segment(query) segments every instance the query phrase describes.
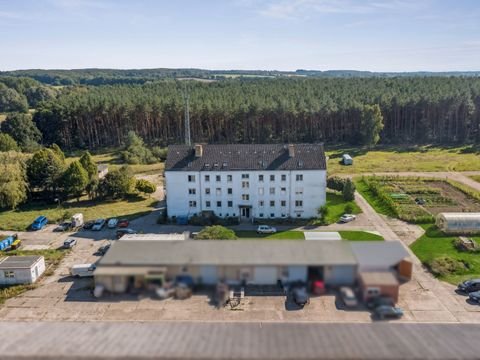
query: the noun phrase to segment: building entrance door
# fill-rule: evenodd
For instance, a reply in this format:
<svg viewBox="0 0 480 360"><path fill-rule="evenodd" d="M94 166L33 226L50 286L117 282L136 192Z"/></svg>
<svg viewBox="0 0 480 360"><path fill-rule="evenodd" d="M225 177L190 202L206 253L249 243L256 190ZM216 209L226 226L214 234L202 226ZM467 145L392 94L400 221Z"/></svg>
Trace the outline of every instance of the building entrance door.
<svg viewBox="0 0 480 360"><path fill-rule="evenodd" d="M248 207L242 207L240 210L241 218L244 219L249 219L250 217L250 208Z"/></svg>

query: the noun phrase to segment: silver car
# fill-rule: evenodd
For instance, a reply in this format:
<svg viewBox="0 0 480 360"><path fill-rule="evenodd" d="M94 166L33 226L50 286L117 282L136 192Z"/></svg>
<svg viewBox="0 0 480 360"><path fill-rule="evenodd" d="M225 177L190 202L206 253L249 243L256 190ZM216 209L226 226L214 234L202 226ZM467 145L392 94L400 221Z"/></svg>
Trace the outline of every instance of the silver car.
<svg viewBox="0 0 480 360"><path fill-rule="evenodd" d="M276 228L266 225L259 225L257 229L257 233L260 234L270 234L275 233L277 232Z"/></svg>

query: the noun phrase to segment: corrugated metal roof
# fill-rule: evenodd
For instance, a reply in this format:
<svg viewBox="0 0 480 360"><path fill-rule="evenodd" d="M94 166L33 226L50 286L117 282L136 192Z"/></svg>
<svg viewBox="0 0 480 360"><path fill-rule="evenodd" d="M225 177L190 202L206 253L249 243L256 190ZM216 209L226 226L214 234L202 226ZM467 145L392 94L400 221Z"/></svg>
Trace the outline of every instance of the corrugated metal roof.
<svg viewBox="0 0 480 360"><path fill-rule="evenodd" d="M479 220L480 218L480 213L466 212L453 212L449 213L440 213L436 216L440 217L444 217L446 220L461 219L466 219Z"/></svg>
<svg viewBox="0 0 480 360"><path fill-rule="evenodd" d="M32 266L44 256L8 256L0 260L0 269L4 269L25 268L29 268Z"/></svg>
<svg viewBox="0 0 480 360"><path fill-rule="evenodd" d="M147 241L156 241L179 240L186 240L189 236L189 232L183 233L177 233L155 234L126 234L121 237L119 241L131 240L132 241L138 241L142 240Z"/></svg>
<svg viewBox="0 0 480 360"><path fill-rule="evenodd" d="M220 171L243 170L326 170L326 161L323 144L293 144L294 156L290 157L289 154L288 145L279 144L202 144L203 153L201 157L195 157L195 153L194 146L180 145L172 145L168 147L168 153L165 165L165 171Z"/></svg>
<svg viewBox="0 0 480 360"><path fill-rule="evenodd" d="M397 241L388 241L378 242L361 241L357 242L352 242L351 245L352 250L358 262L359 267L384 268L388 268L394 266L410 255L401 242Z"/></svg>
<svg viewBox="0 0 480 360"><path fill-rule="evenodd" d="M357 263L348 242L338 241L260 240L197 240L175 241L126 241L115 242L107 253L100 261L98 266L124 266L171 265L308 265L353 265Z"/></svg>

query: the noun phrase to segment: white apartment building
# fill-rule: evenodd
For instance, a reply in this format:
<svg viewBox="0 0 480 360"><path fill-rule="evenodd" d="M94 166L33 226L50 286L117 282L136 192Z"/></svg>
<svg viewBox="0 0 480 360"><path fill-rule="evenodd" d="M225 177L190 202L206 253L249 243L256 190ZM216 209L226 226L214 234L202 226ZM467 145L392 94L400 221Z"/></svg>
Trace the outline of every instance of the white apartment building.
<svg viewBox="0 0 480 360"><path fill-rule="evenodd" d="M237 217L245 221L264 218L309 218L317 215L317 209L326 203L326 159L322 144L244 144L204 145L198 144L194 146L178 145L169 146L165 169L168 217L190 217L205 211L211 211L220 217Z"/></svg>

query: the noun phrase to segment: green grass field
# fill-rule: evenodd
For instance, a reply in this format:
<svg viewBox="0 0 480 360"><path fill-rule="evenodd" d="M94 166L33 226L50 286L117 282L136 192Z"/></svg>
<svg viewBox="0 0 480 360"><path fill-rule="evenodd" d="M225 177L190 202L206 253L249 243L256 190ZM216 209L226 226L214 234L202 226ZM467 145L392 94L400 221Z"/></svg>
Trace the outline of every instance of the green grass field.
<svg viewBox="0 0 480 360"><path fill-rule="evenodd" d="M355 202L355 201L346 202L340 194L335 193L331 192L327 192L327 200L328 214L325 221L329 224L333 223L338 222L339 218L346 212L345 208L349 203L353 209L352 213L355 214L361 213L361 210Z"/></svg>
<svg viewBox="0 0 480 360"><path fill-rule="evenodd" d="M363 231L339 231L340 234L343 240L356 241L383 241L384 239L382 236Z"/></svg>
<svg viewBox="0 0 480 360"><path fill-rule="evenodd" d="M0 212L0 229L4 230L25 231L35 218L40 215L44 215L49 219L49 223L55 223L64 219L65 217L70 218L73 213L83 213L85 221L100 218L116 217L135 218L147 214L152 210L157 202L155 199L137 197L132 199L113 201L104 201L100 202L84 201L77 202L73 201L66 203L61 207L55 205L51 205L28 204L21 206L16 210L4 211Z"/></svg>
<svg viewBox="0 0 480 360"><path fill-rule="evenodd" d="M469 177L475 181L480 182L480 175L473 175Z"/></svg>
<svg viewBox="0 0 480 360"><path fill-rule="evenodd" d="M480 253L471 253L460 251L455 248L453 243L456 237L446 235L437 229L435 225L432 224L422 225L425 230L425 234L414 242L410 247L423 264L428 266L429 262L438 257L443 256L449 256L455 259L465 261L468 265L468 269L458 274L453 274L445 276L439 276L440 279L456 285L457 284L462 281L469 278L476 278L480 277ZM480 236L472 237L478 242L480 242Z"/></svg>
<svg viewBox="0 0 480 360"><path fill-rule="evenodd" d="M395 215L388 206L385 205L379 198L374 195L362 180L361 178L355 178L354 181L357 190L375 210L378 213L392 217L395 217Z"/></svg>
<svg viewBox="0 0 480 360"><path fill-rule="evenodd" d="M340 174L350 174L376 172L422 171L467 171L480 170L479 151L469 147L447 148L429 147L425 146L412 148L386 147L370 150L357 147L347 147L329 150L327 145L326 150L329 157L328 164L329 175ZM354 164L350 166L346 166L339 164L342 153L348 153L354 158Z"/></svg>

